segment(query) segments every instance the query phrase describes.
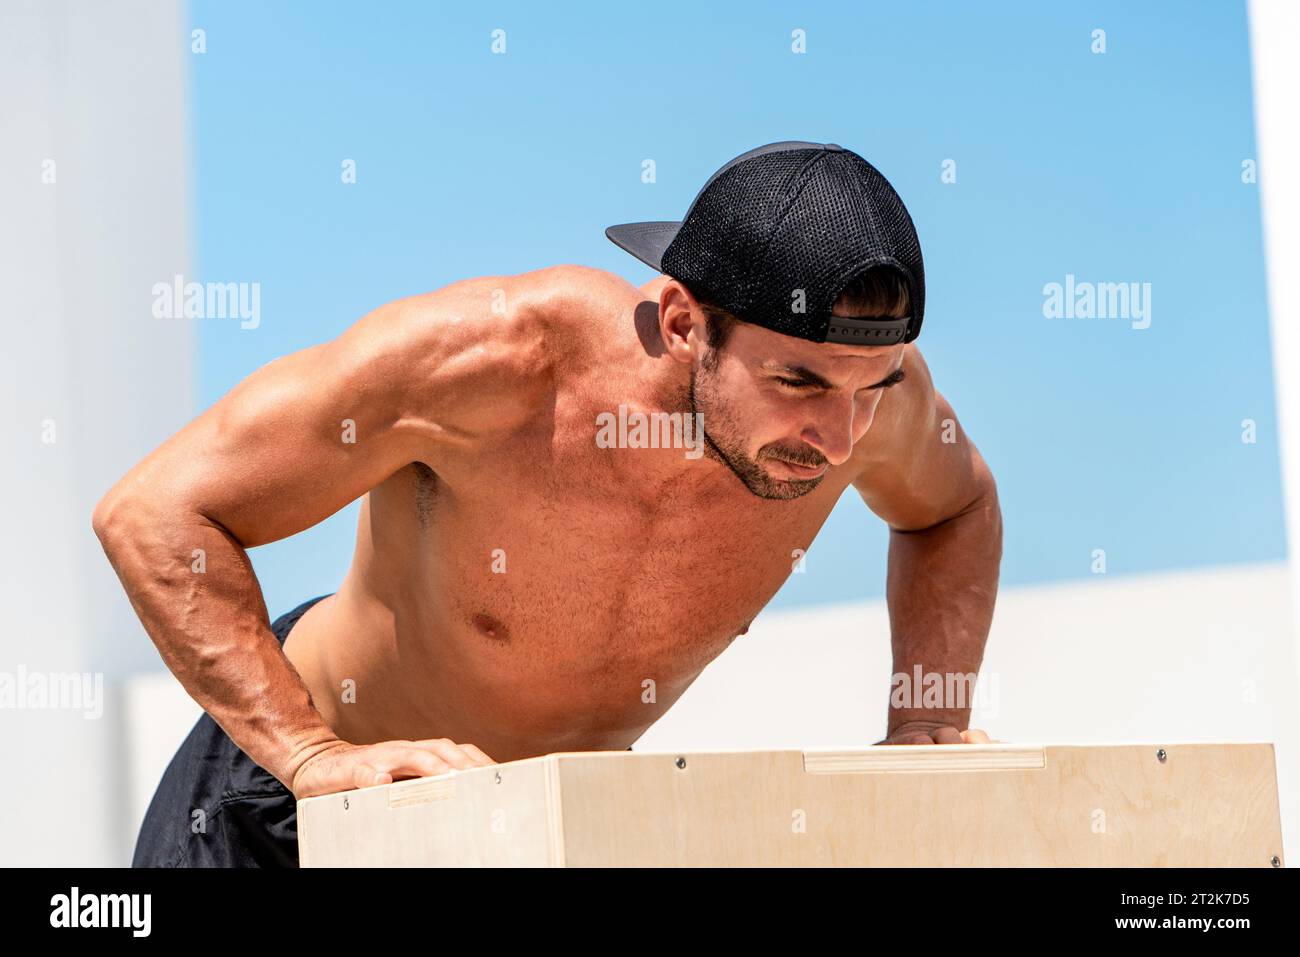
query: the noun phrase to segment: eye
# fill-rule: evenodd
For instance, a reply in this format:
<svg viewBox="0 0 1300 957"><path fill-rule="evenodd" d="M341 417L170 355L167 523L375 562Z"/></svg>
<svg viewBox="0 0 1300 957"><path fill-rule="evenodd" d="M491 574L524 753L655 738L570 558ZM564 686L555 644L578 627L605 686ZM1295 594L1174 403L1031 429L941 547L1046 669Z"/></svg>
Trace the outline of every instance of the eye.
<svg viewBox="0 0 1300 957"><path fill-rule="evenodd" d="M779 377L775 380L783 387L793 389L800 389L807 388L810 384L804 381Z"/></svg>

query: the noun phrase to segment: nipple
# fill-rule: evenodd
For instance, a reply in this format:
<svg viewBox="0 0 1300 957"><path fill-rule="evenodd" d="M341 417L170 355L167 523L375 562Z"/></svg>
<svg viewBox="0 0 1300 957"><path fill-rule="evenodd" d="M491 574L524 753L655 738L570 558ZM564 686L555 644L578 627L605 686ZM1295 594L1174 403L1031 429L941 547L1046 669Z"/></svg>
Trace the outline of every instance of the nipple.
<svg viewBox="0 0 1300 957"><path fill-rule="evenodd" d="M509 642L509 634L505 625L493 617L484 613L479 613L474 615L472 620L474 627L486 637L498 642Z"/></svg>

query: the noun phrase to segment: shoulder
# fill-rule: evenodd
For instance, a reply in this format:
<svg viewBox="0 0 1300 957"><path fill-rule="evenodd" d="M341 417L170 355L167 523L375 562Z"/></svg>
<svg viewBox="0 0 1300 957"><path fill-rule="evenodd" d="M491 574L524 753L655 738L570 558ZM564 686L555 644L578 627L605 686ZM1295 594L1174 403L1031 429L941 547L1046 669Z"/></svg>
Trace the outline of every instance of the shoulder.
<svg viewBox="0 0 1300 957"><path fill-rule="evenodd" d="M605 314L635 294L635 288L620 277L598 269L574 265L560 265L513 275L486 276L458 281L433 292L394 301L379 310L379 318L370 325L412 348L433 348L439 352L474 349L500 361L523 358L557 344L576 328L589 327L593 318Z"/></svg>
<svg viewBox="0 0 1300 957"><path fill-rule="evenodd" d="M380 390L397 404L420 410L457 407L469 427L509 426L542 401L554 386L557 370L576 355L579 345L610 309L614 296L635 292L628 283L608 272L575 265L561 265L513 275L484 276L458 281L431 292L394 300L371 312L328 346L342 369L367 391Z"/></svg>
<svg viewBox="0 0 1300 957"><path fill-rule="evenodd" d="M914 343L906 346L902 366L905 378L883 396L872 425L853 453L854 484L868 506L897 530L928 528L961 512L992 485L992 476L946 398L937 390L923 356Z"/></svg>
<svg viewBox="0 0 1300 957"><path fill-rule="evenodd" d="M560 265L518 277L526 284L529 316L543 328L554 344L568 355L584 351L578 346L584 341L599 344L612 323L625 313L628 307L643 297L636 288L616 274L590 267L575 265Z"/></svg>

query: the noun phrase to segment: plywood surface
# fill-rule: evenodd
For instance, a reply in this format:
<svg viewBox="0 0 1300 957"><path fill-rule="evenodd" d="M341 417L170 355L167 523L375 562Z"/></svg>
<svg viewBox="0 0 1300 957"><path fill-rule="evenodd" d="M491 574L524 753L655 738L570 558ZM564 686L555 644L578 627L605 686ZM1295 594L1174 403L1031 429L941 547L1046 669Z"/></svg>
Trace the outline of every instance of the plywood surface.
<svg viewBox="0 0 1300 957"><path fill-rule="evenodd" d="M298 802L302 865L476 866L1268 866L1283 855L1272 744L1186 744L974 745L869 748L833 751L597 752L566 753Z"/></svg>

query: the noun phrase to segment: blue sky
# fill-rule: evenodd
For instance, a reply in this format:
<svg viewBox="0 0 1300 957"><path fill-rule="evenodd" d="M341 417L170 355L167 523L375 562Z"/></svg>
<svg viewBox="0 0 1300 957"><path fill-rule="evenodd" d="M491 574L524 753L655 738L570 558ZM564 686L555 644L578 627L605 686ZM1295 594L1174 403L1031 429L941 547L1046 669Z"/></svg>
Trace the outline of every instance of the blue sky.
<svg viewBox="0 0 1300 957"><path fill-rule="evenodd" d="M271 358L332 338L375 305L464 278L574 262L612 270L639 284L652 274L603 238L609 223L680 217L705 179L723 162L753 146L786 138L836 142L862 153L891 180L913 213L926 257L927 313L920 345L936 380L997 476L1006 524L1004 585L1089 577L1093 549L1106 549L1108 575L1282 559L1285 549L1257 187L1241 183L1241 161L1255 156L1246 14L1243 3L818 3L814 9L781 3L709 4L306 4L196 1L190 23L206 30L207 52L192 57L196 248L200 280L261 282L261 326L200 322L198 404L203 408ZM842 501L777 607L882 596L887 532L855 497ZM306 533L252 552L273 615L338 586L352 552L356 505ZM1043 287L1070 274L1081 281L1151 283L1151 324L1043 317ZM357 184L340 183L342 160L357 161ZM806 30L807 54L790 52L793 29ZM491 54L491 32L505 29L507 53ZM643 159L655 159L657 183L640 182ZM1242 419L1255 420L1258 441L1242 443ZM1089 51L1096 28L1106 30L1106 53ZM940 182L943 161L956 161L956 183Z"/></svg>

